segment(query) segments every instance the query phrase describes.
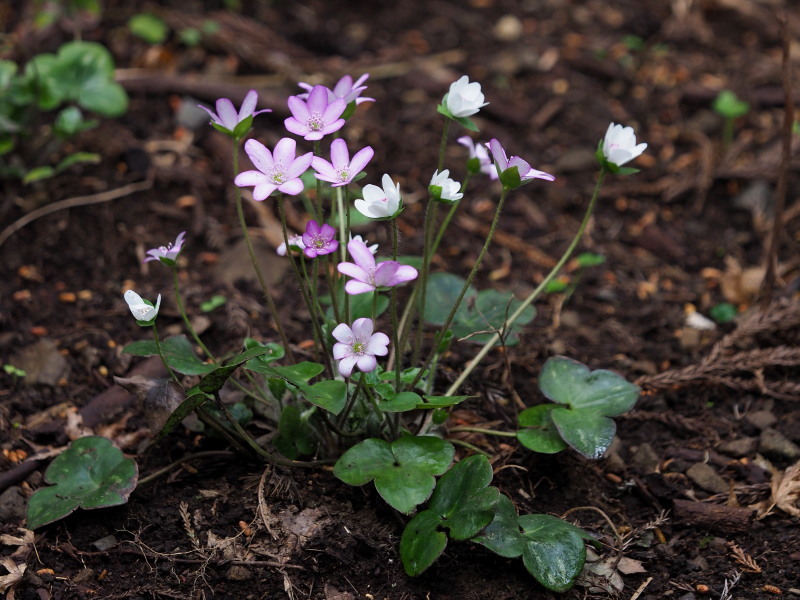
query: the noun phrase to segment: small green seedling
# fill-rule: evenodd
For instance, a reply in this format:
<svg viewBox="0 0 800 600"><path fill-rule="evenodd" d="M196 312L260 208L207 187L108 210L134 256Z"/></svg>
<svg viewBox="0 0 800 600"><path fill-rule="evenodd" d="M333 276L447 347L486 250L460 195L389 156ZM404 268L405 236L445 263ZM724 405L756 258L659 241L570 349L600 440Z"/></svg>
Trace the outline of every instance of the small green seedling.
<svg viewBox="0 0 800 600"><path fill-rule="evenodd" d="M136 36L148 43L154 45L163 43L167 38L169 34L169 28L163 19L151 13L140 13L131 17L128 23L129 30Z"/></svg>
<svg viewBox="0 0 800 600"><path fill-rule="evenodd" d="M25 377L27 373L22 369L10 364L4 364L3 367L4 372L12 376L12 377L20 379Z"/></svg>
<svg viewBox="0 0 800 600"><path fill-rule="evenodd" d="M207 301L201 303L200 307L201 311L208 313L213 311L226 303L227 301L226 297L221 295L214 295Z"/></svg>
<svg viewBox="0 0 800 600"><path fill-rule="evenodd" d="M32 530L66 517L80 507L87 510L126 504L138 480L138 467L133 459L124 457L121 451L106 438L95 436L89 436L73 441L69 448L53 460L44 475L45 482L53 485L37 490L29 500L27 512L27 527Z"/></svg>
<svg viewBox="0 0 800 600"><path fill-rule="evenodd" d="M556 403L535 406L520 413L518 420L521 427L517 434L519 441L531 450L544 453L555 453L569 446L590 459L600 458L610 445L616 431L616 425L610 417L617 416L631 409L637 400L640 389L617 374L606 370L590 371L586 366L569 358L557 356L549 359L545 364L539 378L539 387L546 397Z"/></svg>
<svg viewBox="0 0 800 600"><path fill-rule="evenodd" d="M734 120L747 114L749 110L749 104L741 100L731 90L722 90L715 99L713 103L713 108L725 121L723 133L723 143L725 148L729 147L733 138L733 134Z"/></svg>
<svg viewBox="0 0 800 600"><path fill-rule="evenodd" d="M738 314L738 310L733 304L726 302L718 303L710 309L709 313L712 318L719 323L723 324L731 322L735 319Z"/></svg>

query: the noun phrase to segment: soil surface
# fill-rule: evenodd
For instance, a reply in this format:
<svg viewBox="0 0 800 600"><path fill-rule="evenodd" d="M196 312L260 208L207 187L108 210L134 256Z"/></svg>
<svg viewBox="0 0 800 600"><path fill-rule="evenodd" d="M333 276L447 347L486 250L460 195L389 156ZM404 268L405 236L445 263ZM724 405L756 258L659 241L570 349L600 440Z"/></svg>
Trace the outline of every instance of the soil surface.
<svg viewBox="0 0 800 600"><path fill-rule="evenodd" d="M127 113L79 136L67 149L101 152L102 161L29 186L6 180L0 202L0 229L43 207L78 199L17 229L0 248L0 363L26 370L24 380L0 371L0 528L5 536L0 582L27 567L8 589L19 599L132 598L487 599L556 598L529 575L520 560L501 559L477 545L451 543L435 565L416 579L404 575L397 548L403 522L373 491L344 485L326 468L268 468L235 455L221 440L181 429L151 447L150 414L136 398L115 385L113 376L166 376L157 360L133 358L120 348L149 334L132 320L121 294L131 287L147 298L164 297L158 325L163 336L183 330L167 268L142 263L144 252L188 231L178 274L184 299L207 344L219 354L237 350L243 336L279 341L242 243L233 201L230 144L191 110L225 96L238 104L251 87L271 113L257 116L252 135L270 147L285 134L286 96L299 93L298 80L333 85L341 75L369 73L367 96L344 132L351 149L368 144L377 150L365 182L378 183L384 171L399 179L408 207L401 218L402 252L419 254L427 184L436 164L443 119L434 110L451 83L464 73L482 84L488 105L476 117L480 141L496 137L513 153L557 177L556 183L536 182L511 194L476 284L525 294L544 278L577 230L597 177L593 153L611 121L633 126L648 151L634 163L641 173L608 178L580 251L603 255L605 263L581 270L571 262L563 274L567 292L546 294L517 346L491 353L461 389L475 397L459 407L448 424L514 430L516 412L544 401L535 381L546 358L559 354L620 373L644 389L635 410L618 418L618 437L604 458L591 462L570 450L554 455L531 454L513 439L458 434L493 457L495 483L523 512L561 515L599 537L604 549L565 598L683 599L800 597L800 473L800 349L798 159L783 160L784 71L794 71L793 100L800 98L800 10L796 3L719 0L688 2L493 0L243 2L235 13L222 6L240 3L189 1L173 6L105 2L101 19L82 23L83 38L104 43L112 52L131 103ZM43 482L47 453L88 432L109 437L138 462L142 482L124 506L74 514L25 538L25 501ZM311 337L283 261L275 256L277 217L274 202L245 206L287 333L301 353ZM475 180L433 266L466 275L482 244L499 194L496 184ZM74 21L36 30L32 2L4 5L5 58L23 61L73 38ZM172 31L167 41L154 47L128 33L127 19L146 9L160 14ZM749 103L749 112L734 122L732 143L723 144L724 120L711 109L713 99L727 88ZM479 347L459 341L444 361L440 382L443 391ZM457 180L464 177L465 149L454 142L463 132L453 126L445 162ZM737 310L734 320L704 321L724 302ZM371 241L388 245L387 229L380 225L359 231ZM289 223L300 230L307 219L299 204L290 210ZM205 31L197 45L180 43L186 27ZM256 436L271 432L273 425L260 416L251 427ZM198 307L217 294L226 304L206 314ZM773 286L763 267L770 255L779 264ZM795 52L787 66L781 56L785 35ZM775 254L769 252L776 213L780 217Z"/></svg>

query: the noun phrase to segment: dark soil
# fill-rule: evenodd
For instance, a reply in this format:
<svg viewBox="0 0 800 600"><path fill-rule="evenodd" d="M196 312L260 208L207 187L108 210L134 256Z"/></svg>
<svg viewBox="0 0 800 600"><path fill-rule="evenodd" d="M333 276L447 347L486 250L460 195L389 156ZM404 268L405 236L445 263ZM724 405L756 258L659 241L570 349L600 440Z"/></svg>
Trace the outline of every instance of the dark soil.
<svg viewBox="0 0 800 600"><path fill-rule="evenodd" d="M335 479L329 469L272 469L234 456L220 441L181 430L148 449L147 414L112 381L137 369L162 377L159 364L120 353L121 346L143 337L121 297L131 287L149 298L165 295L159 324L164 335L182 330L167 269L142 264L143 252L189 231L179 277L190 312L218 293L228 302L207 316L204 338L219 353L235 350L245 334L269 342L278 340L244 253L232 198L229 148L203 119L190 128L179 108L230 96L237 104L251 87L274 113L257 117L253 136L270 146L284 135L285 99L301 80L332 84L343 74L371 73L367 94L378 101L362 105L344 133L351 148L370 144L377 150L366 181L377 183L384 171L400 178L408 207L402 218L403 252L419 252L426 185L436 163L442 120L433 110L451 82L464 73L481 82L489 104L476 118L482 140L498 137L510 152L559 177L554 184L536 182L512 194L477 283L525 294L544 277L576 231L594 185L593 151L611 121L633 126L649 147L633 177L610 177L581 250L602 254L607 261L580 274L572 264L565 275L579 283L571 295L548 294L519 345L490 355L463 388L475 397L454 413L453 423L513 429L515 412L544 401L534 384L545 360L556 353L622 374L645 389L635 410L618 419L618 438L605 458L592 463L569 450L549 457L475 434L466 440L493 455L495 483L524 512L565 515L607 544L600 558L619 559L622 587L605 591L578 584L563 598L763 598L800 596L800 534L796 496L770 512L746 508L771 498L769 473L761 456L772 462L775 481L800 458L798 251L798 160L785 164L788 206L780 212L781 138L785 107L781 26L773 10L788 12L787 34L796 50L788 66L797 78L800 10L794 3L706 0L702 2L444 0L392 2L244 2L241 12L229 14L216 1L153 7L175 31L213 20L219 27L199 46L180 45L177 36L154 48L128 34L124 23L145 4L108 2L101 20L83 33L111 48L131 99L129 113L79 137L74 148L101 152L103 162L30 187L7 181L0 205L2 229L40 206L138 184L140 190L103 203L59 210L23 226L0 247L0 363L20 366L21 353L48 339L67 367L46 383L31 384L0 372L0 434L3 476L2 533L17 537L25 521L19 502L41 486L46 459L11 481L38 452L67 444L67 417L79 408L90 431L111 438L137 460L142 478L195 453L136 489L126 506L78 513L37 531L35 541L9 560L29 568L12 589L18 599L126 598L507 599L556 597L536 584L519 560L501 559L476 545L451 543L439 561L418 579L405 576L396 550L403 524L370 487L351 488ZM479 182L464 201L434 268L466 274L483 241L498 193L488 182ZM311 336L273 247L276 217L271 202L247 208L290 337L300 345ZM71 28L33 29L32 2L3 7L8 58L20 60L71 39ZM730 89L750 104L750 113L736 121L732 146L721 146L723 123L710 104L721 89ZM722 301L734 304L741 316L708 332L690 328L686 317L693 309L705 316ZM776 209L784 216L776 253L780 273L770 298L764 298L764 265ZM456 343L442 370L443 390L478 347ZM452 133L446 163L460 179L465 154ZM362 231L372 241L388 244L384 227ZM697 475L705 469L721 477L722 487ZM288 217L299 229L306 218L298 207ZM111 403L87 410L100 395ZM97 545L111 535L117 545Z"/></svg>

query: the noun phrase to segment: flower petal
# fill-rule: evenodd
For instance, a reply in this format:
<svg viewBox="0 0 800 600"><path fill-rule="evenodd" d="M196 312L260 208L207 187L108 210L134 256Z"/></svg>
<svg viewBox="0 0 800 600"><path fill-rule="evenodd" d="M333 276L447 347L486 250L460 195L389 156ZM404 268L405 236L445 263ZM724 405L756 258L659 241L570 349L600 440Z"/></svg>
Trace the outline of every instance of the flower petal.
<svg viewBox="0 0 800 600"><path fill-rule="evenodd" d="M344 168L347 168L350 164L349 152L345 140L338 138L331 143L331 165L334 171Z"/></svg>
<svg viewBox="0 0 800 600"><path fill-rule="evenodd" d="M302 123L307 123L311 115L308 105L303 100L296 96L290 96L287 102L293 117L298 121Z"/></svg>
<svg viewBox="0 0 800 600"><path fill-rule="evenodd" d="M352 240L347 245L348 251L358 266L368 272L375 269L375 259L364 242L356 240Z"/></svg>
<svg viewBox="0 0 800 600"><path fill-rule="evenodd" d="M246 95L240 108L238 115L238 122L240 122L253 113L257 104L258 96L257 92L254 90L250 90Z"/></svg>
<svg viewBox="0 0 800 600"><path fill-rule="evenodd" d="M235 108L230 99L225 98L217 99L216 106L217 115L226 129L233 130L238 122L238 116Z"/></svg>
<svg viewBox="0 0 800 600"><path fill-rule="evenodd" d="M254 139L248 139L245 145L245 151L255 167L264 173L268 173L274 166L274 162L273 157L269 150L261 143Z"/></svg>
<svg viewBox="0 0 800 600"><path fill-rule="evenodd" d="M345 290L348 294L353 295L357 295L374 291L376 287L368 283L362 281L350 280L345 285Z"/></svg>
<svg viewBox="0 0 800 600"><path fill-rule="evenodd" d="M363 170L372 158L374 155L374 151L370 145L358 151L350 163L350 171L351 177L353 177Z"/></svg>
<svg viewBox="0 0 800 600"><path fill-rule="evenodd" d="M339 273L346 275L362 282L369 282L369 276L366 271L356 264L348 262L342 262L337 265L337 269Z"/></svg>
<svg viewBox="0 0 800 600"><path fill-rule="evenodd" d="M374 322L369 318L364 317L357 319L353 322L352 329L354 335L356 339L364 343L367 343L374 330Z"/></svg>
<svg viewBox="0 0 800 600"><path fill-rule="evenodd" d="M367 373L373 371L377 366L377 361L373 355L369 354L365 354L357 358L357 366L362 372Z"/></svg>
<svg viewBox="0 0 800 600"><path fill-rule="evenodd" d="M352 373L354 367L359 357L353 356L349 356L340 360L338 367L340 374L345 377L349 377Z"/></svg>
<svg viewBox="0 0 800 600"><path fill-rule="evenodd" d="M282 192L289 195L298 195L304 191L304 185L301 179L297 178L289 180L277 187Z"/></svg>

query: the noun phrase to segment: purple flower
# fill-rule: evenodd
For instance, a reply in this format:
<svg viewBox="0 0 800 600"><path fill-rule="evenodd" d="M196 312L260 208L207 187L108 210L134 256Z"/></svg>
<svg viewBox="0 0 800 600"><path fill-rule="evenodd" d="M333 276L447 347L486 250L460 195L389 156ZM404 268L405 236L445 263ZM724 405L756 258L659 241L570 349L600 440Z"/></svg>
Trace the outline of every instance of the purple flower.
<svg viewBox="0 0 800 600"><path fill-rule="evenodd" d="M353 278L345 284L345 290L348 294L355 295L372 291L378 288L392 287L402 283L416 279L418 273L416 269L410 266L402 265L396 261L385 261L377 265L374 257L364 242L353 240L348 243L347 248L355 263L343 262L337 266L338 271Z"/></svg>
<svg viewBox="0 0 800 600"><path fill-rule="evenodd" d="M307 225L306 230L302 237L302 241L305 246L303 251L306 257L311 258L335 252L338 247L338 242L334 238L336 233L334 228L327 224L319 225L315 220L311 220Z"/></svg>
<svg viewBox="0 0 800 600"><path fill-rule="evenodd" d="M148 255L143 262L158 260L170 266L174 265L176 260L182 249L186 232L179 233L174 243L167 244L167 246L162 246L148 250L146 254Z"/></svg>
<svg viewBox="0 0 800 600"><path fill-rule="evenodd" d="M312 151L296 158L296 142L290 138L283 138L276 144L273 155L262 143L250 138L245 144L245 150L251 160L258 170L251 170L240 173L235 179L235 184L240 187L254 186L253 195L254 199L260 201L265 199L276 190L291 195L297 195L303 191L304 186L299 176L306 171L311 164L313 157Z"/></svg>
<svg viewBox="0 0 800 600"><path fill-rule="evenodd" d="M369 74L363 74L355 83L350 75L345 75L340 79L332 90L326 87L329 102L333 102L337 99L342 99L348 104L355 101L357 105L369 101L374 102L376 99L365 97L360 97L361 92L368 87L360 85L369 77ZM309 92L313 89L313 86L307 83L300 82L298 85ZM308 99L308 93L298 95L298 97L304 100Z"/></svg>
<svg viewBox="0 0 800 600"><path fill-rule="evenodd" d="M468 149L470 157L468 167L471 173L482 172L487 175L493 180L497 180L499 176L497 170L492 161L485 145L481 144L476 145L469 136L463 136L457 139L458 143L464 146ZM475 167L474 169L469 163L474 163Z"/></svg>
<svg viewBox="0 0 800 600"><path fill-rule="evenodd" d="M338 341L333 347L333 358L339 361L338 368L341 375L349 378L355 366L364 373L373 371L377 365L376 356L384 356L388 354L389 339L387 335L379 332L373 334L374 325L372 320L368 318L359 318L354 321L351 327L344 323L339 324L332 332L333 337Z"/></svg>
<svg viewBox="0 0 800 600"><path fill-rule="evenodd" d="M505 186L504 173L513 167L517 167L519 181L516 185L510 187L516 187L535 179L543 179L549 181L555 181L555 176L532 168L527 162L516 156L512 156L509 160L504 149L497 139L492 139L487 145L492 154L499 175Z"/></svg>
<svg viewBox="0 0 800 600"><path fill-rule="evenodd" d="M197 105L209 114L213 123L230 135L234 135L237 126L248 118L266 112L271 112L270 108L253 112L257 104L258 96L256 90L250 90L245 97L238 114L231 100L226 98L218 99L216 103L216 113L202 105Z"/></svg>
<svg viewBox="0 0 800 600"><path fill-rule="evenodd" d="M321 157L315 156L312 161L312 166L318 172L314 174L317 179L331 183L332 187L338 187L351 183L353 179L364 168L374 155L373 149L369 146L357 151L351 162L346 142L340 138L333 141L331 145L331 163Z"/></svg>
<svg viewBox="0 0 800 600"><path fill-rule="evenodd" d="M319 140L324 136L340 129L346 121L340 117L346 108L347 104L344 99L329 100L327 88L318 84L312 88L306 101L294 95L288 99L288 104L293 116L285 119L285 128L294 134L302 136L307 140Z"/></svg>

